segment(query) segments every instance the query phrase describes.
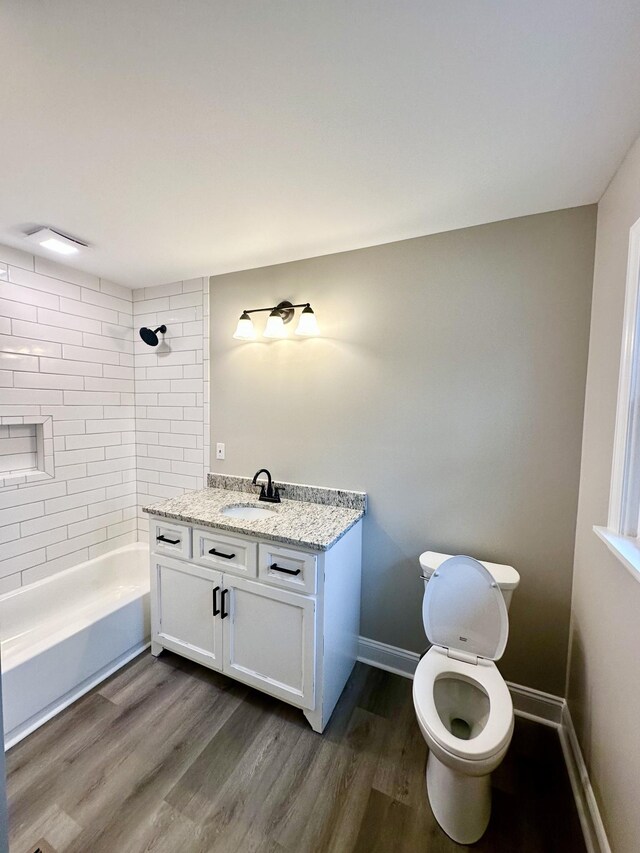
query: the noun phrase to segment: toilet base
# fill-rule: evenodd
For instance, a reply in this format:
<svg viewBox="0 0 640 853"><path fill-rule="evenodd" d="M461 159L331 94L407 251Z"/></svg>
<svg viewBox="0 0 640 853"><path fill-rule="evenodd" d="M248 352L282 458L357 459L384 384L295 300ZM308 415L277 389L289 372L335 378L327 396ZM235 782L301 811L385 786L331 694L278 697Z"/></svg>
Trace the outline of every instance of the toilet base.
<svg viewBox="0 0 640 853"><path fill-rule="evenodd" d="M472 844L481 838L489 823L491 808L491 799L490 774L482 776L468 776L446 766L430 751L427 759L426 782L428 797L435 818L446 834L459 844Z"/></svg>

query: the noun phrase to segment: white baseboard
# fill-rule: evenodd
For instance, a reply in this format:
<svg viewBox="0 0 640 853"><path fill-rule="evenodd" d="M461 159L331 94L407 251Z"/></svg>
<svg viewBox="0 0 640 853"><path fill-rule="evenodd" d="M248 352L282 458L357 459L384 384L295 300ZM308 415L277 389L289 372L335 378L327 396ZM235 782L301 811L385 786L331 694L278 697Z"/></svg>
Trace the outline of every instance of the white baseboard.
<svg viewBox="0 0 640 853"><path fill-rule="evenodd" d="M590 780L569 709L566 703L563 709L561 725L559 731L562 748L587 848L588 853L611 853L611 849Z"/></svg>
<svg viewBox="0 0 640 853"><path fill-rule="evenodd" d="M515 715L557 728L587 848L589 853L612 853L608 841L566 701L560 697L507 681L512 698ZM358 661L412 679L420 658L420 654L359 636Z"/></svg>
<svg viewBox="0 0 640 853"><path fill-rule="evenodd" d="M412 679L420 658L420 654L386 644L360 636L358 643L358 661Z"/></svg>

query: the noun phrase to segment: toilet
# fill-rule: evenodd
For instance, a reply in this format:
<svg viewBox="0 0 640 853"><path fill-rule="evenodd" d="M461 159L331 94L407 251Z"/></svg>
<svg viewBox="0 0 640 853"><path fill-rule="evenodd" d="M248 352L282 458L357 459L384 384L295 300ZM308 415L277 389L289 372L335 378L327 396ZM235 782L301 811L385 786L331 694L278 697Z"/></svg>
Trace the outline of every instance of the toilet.
<svg viewBox="0 0 640 853"><path fill-rule="evenodd" d="M508 610L513 592L519 584L519 576L514 567L478 561L470 557L426 552L419 556L425 588L422 611L424 628L431 647L418 664L413 681L413 699L418 723L429 749L426 773L427 794L434 816L446 834L459 844L471 844L480 839L488 826L491 808L490 776L505 756L513 733L513 706L508 688L495 663L503 654L508 638Z"/></svg>

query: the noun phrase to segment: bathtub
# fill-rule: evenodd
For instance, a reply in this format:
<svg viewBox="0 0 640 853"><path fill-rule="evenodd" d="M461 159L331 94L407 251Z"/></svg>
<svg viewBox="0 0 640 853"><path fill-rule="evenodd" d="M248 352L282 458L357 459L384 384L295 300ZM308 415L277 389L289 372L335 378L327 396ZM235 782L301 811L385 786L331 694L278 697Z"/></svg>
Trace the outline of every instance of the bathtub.
<svg viewBox="0 0 640 853"><path fill-rule="evenodd" d="M0 640L5 747L9 748L111 674L147 647L150 643L148 546L138 543L120 548L43 580L0 596Z"/></svg>

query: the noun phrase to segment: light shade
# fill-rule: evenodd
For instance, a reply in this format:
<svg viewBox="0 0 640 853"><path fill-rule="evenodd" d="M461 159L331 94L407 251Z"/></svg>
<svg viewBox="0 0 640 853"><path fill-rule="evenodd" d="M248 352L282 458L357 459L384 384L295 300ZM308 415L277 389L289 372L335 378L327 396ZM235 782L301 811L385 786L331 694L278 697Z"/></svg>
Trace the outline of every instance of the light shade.
<svg viewBox="0 0 640 853"><path fill-rule="evenodd" d="M271 338L283 338L287 337L287 331L280 312L275 308L268 317L264 332L264 337Z"/></svg>
<svg viewBox="0 0 640 853"><path fill-rule="evenodd" d="M295 333L296 335L305 336L314 336L319 334L319 328L315 314L308 304L301 313Z"/></svg>
<svg viewBox="0 0 640 853"><path fill-rule="evenodd" d="M233 336L235 339L244 340L252 340L256 338L256 332L252 321L249 315L245 312L243 312L239 319L235 332Z"/></svg>

